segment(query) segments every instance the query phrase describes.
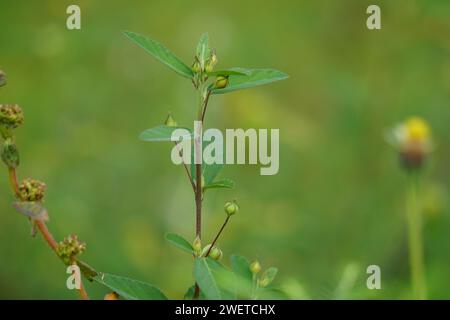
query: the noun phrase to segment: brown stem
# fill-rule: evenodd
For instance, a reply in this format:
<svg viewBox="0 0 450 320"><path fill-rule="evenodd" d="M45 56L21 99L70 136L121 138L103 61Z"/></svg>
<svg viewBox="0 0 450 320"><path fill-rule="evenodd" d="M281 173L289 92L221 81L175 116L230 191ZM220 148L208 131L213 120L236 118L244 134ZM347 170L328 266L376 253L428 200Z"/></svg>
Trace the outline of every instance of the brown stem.
<svg viewBox="0 0 450 320"><path fill-rule="evenodd" d="M10 168L8 169L9 173L9 180L10 184L15 196L18 197L19 197L20 193L19 190L19 186L17 180L16 169L14 168Z"/></svg>
<svg viewBox="0 0 450 320"><path fill-rule="evenodd" d="M44 221L40 220L36 220L35 223L37 227L41 233L45 240L51 248L55 253L58 247L58 244L48 229Z"/></svg>
<svg viewBox="0 0 450 320"><path fill-rule="evenodd" d="M196 210L196 235L200 240L201 238L201 220L202 210L202 188L201 184L202 176L202 165L200 164L196 164L196 190L195 194Z"/></svg>
<svg viewBox="0 0 450 320"><path fill-rule="evenodd" d="M40 220L35 220L34 222L38 229L41 233L45 240L53 251L56 253L58 246L57 242L47 227L44 221ZM9 180L13 191L15 196L20 199L20 194L19 187L17 179L17 173L15 168L9 168ZM89 298L87 293L84 288L82 281L79 291L80 297L84 300L88 300Z"/></svg>
<svg viewBox="0 0 450 320"><path fill-rule="evenodd" d="M219 237L226 226L230 218L230 216L228 215L218 233L214 239L211 245L205 255L205 257L208 257L212 249L215 245Z"/></svg>
<svg viewBox="0 0 450 320"><path fill-rule="evenodd" d="M208 104L211 93L211 90L208 90L208 91L204 104L202 112L201 120L203 123L206 113L206 111Z"/></svg>
<svg viewBox="0 0 450 320"><path fill-rule="evenodd" d="M185 162L183 161L182 160L183 166L190 182L193 189L194 193L196 192L196 187L189 170ZM179 154L181 158L183 157L183 153L182 150L179 150ZM175 142L175 146L178 146L178 144L179 143Z"/></svg>

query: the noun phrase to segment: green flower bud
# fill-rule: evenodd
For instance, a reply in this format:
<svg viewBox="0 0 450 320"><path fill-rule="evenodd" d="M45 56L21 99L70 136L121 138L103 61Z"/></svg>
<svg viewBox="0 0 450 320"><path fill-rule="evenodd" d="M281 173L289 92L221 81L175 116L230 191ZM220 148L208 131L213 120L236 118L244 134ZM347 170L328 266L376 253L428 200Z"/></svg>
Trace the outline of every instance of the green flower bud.
<svg viewBox="0 0 450 320"><path fill-rule="evenodd" d="M261 270L261 266L259 262L259 261L256 260L254 261L250 264L250 270L254 275L258 274Z"/></svg>
<svg viewBox="0 0 450 320"><path fill-rule="evenodd" d="M194 255L198 257L199 256L201 255L202 251L201 241L199 237L196 237L193 243Z"/></svg>
<svg viewBox="0 0 450 320"><path fill-rule="evenodd" d="M201 71L201 67L200 64L197 59L196 60L192 66L192 71L195 73L199 73Z"/></svg>
<svg viewBox="0 0 450 320"><path fill-rule="evenodd" d="M0 105L0 125L4 126L5 128L12 129L16 128L23 123L23 113L21 109L18 105L14 104L8 104L4 105Z"/></svg>
<svg viewBox="0 0 450 320"><path fill-rule="evenodd" d="M174 119L170 113L169 113L166 119L165 124L166 126L173 127L177 127L177 123Z"/></svg>
<svg viewBox="0 0 450 320"><path fill-rule="evenodd" d="M6 74L2 71L0 69L0 87L6 85Z"/></svg>
<svg viewBox="0 0 450 320"><path fill-rule="evenodd" d="M218 62L218 60L214 49L210 58L207 63L205 68L206 72L212 72L214 68Z"/></svg>
<svg viewBox="0 0 450 320"><path fill-rule="evenodd" d="M231 202L227 202L224 207L224 209L227 215L230 216L235 214L239 211L239 207L236 202L237 201L233 201Z"/></svg>
<svg viewBox="0 0 450 320"><path fill-rule="evenodd" d="M217 76L215 82L215 88L221 89L224 88L228 85L228 76Z"/></svg>
<svg viewBox="0 0 450 320"><path fill-rule="evenodd" d="M209 256L213 259L219 261L222 257L223 255L221 250L215 246L211 249Z"/></svg>
<svg viewBox="0 0 450 320"><path fill-rule="evenodd" d="M1 151L1 157L4 163L10 168L14 168L18 167L20 161L19 160L19 153L15 143L14 142L11 138L7 138L4 142Z"/></svg>
<svg viewBox="0 0 450 320"><path fill-rule="evenodd" d="M64 240L60 242L56 250L57 255L61 258L64 263L68 265L73 263L74 258L78 255L83 253L86 249L86 244L79 241L76 235L69 235L68 237L64 238Z"/></svg>
<svg viewBox="0 0 450 320"><path fill-rule="evenodd" d="M209 244L205 246L202 251L201 256L205 257L209 250L209 256L212 257L214 251L214 253L215 257L220 259L222 255L222 253L220 249L215 246L213 247L211 248L211 245L212 244ZM210 247L211 249L210 251Z"/></svg>
<svg viewBox="0 0 450 320"><path fill-rule="evenodd" d="M26 201L32 202L37 201L41 201L44 197L45 190L46 186L45 183L42 182L38 180L32 179L25 179L19 186L19 195L21 200Z"/></svg>

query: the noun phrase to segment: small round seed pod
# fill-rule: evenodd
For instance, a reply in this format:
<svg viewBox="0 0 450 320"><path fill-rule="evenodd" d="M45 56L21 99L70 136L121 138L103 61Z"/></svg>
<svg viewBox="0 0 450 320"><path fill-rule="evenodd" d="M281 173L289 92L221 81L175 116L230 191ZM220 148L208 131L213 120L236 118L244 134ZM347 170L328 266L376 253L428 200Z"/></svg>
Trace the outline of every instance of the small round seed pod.
<svg viewBox="0 0 450 320"><path fill-rule="evenodd" d="M14 142L11 138L7 138L4 142L1 149L1 158L8 168L16 168L19 166L20 160L19 153L15 143Z"/></svg>
<svg viewBox="0 0 450 320"><path fill-rule="evenodd" d="M259 273L261 270L261 263L260 265L259 261L256 260L251 263L249 269L250 267L250 270L254 275Z"/></svg>
<svg viewBox="0 0 450 320"><path fill-rule="evenodd" d="M229 216L236 214L239 210L239 206L237 205L236 201L231 201L233 202L227 202L224 207L225 213Z"/></svg>
<svg viewBox="0 0 450 320"><path fill-rule="evenodd" d="M213 259L218 261L222 258L223 254L221 250L218 247L214 246L211 250L209 256Z"/></svg>
<svg viewBox="0 0 450 320"><path fill-rule="evenodd" d="M4 126L6 128L10 129L14 129L16 128L23 123L24 116L23 115L22 109L16 104L6 104L4 105L0 105L0 125Z"/></svg>
<svg viewBox="0 0 450 320"><path fill-rule="evenodd" d="M40 201L44 198L46 186L46 184L38 180L32 179L25 179L19 186L19 195L21 200L33 202L34 201Z"/></svg>
<svg viewBox="0 0 450 320"><path fill-rule="evenodd" d="M215 81L215 85L214 83L215 88L220 89L221 89L225 88L228 84L228 76L218 76Z"/></svg>

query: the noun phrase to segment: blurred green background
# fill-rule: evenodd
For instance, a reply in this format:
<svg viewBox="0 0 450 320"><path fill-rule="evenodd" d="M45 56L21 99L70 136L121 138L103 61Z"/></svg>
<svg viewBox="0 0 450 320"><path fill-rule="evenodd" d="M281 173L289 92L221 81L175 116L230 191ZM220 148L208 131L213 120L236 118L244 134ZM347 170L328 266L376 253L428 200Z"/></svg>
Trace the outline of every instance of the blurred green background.
<svg viewBox="0 0 450 320"><path fill-rule="evenodd" d="M411 298L405 224L405 176L398 166L396 153L383 141L384 130L411 115L421 115L431 123L437 147L424 174L422 194L426 218L425 239L427 278L430 298L450 298L450 215L448 203L450 175L450 107L450 2L437 0L383 1L348 0L342 1L153 1L0 1L0 68L8 74L8 85L0 90L0 103L17 103L24 109L26 120L16 135L23 160L18 174L43 180L48 184L46 203L51 219L48 225L58 239L75 232L89 245L82 257L100 271L127 276L156 284L172 298L181 298L192 282L192 258L164 242L164 232L176 232L191 240L194 234L194 200L182 168L170 163L170 144L147 144L136 139L140 131L163 122L169 109L180 124L191 126L196 110L196 96L190 85L121 35L123 30L132 30L158 39L191 64L199 35L207 30L219 56L219 67L272 67L290 73L290 79L270 86L214 97L209 108L206 126L221 128L280 128L280 172L274 176L259 176L259 166L228 166L220 175L234 179L238 186L232 191L209 191L205 202L204 239L211 239L224 219L223 203L236 197L241 208L219 242L226 256L233 253L259 259L264 267L275 265L280 269L277 284L292 298L339 298L364 299ZM0 298L76 298L77 294L65 288L66 270L39 236L32 240L27 220L11 209L12 198L4 169L0 181ZM382 31L369 31L366 27L366 7L376 2L382 8ZM82 31L66 30L66 7L72 3L82 6ZM366 289L366 268L373 263L382 269L382 291ZM86 286L93 298L101 298L106 291L93 283Z"/></svg>

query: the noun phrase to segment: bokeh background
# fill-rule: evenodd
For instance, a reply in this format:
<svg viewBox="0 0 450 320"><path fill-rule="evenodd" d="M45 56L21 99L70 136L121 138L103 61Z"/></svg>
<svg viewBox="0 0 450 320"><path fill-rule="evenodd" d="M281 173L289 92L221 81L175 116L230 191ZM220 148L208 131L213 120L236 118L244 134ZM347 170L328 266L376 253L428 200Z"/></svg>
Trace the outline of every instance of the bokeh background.
<svg viewBox="0 0 450 320"><path fill-rule="evenodd" d="M51 219L48 225L58 239L74 232L89 245L82 257L98 270L150 282L164 290L170 298L181 298L192 282L192 258L164 242L164 234L170 231L194 239L194 200L183 170L170 162L171 145L142 143L136 138L142 130L160 124L170 110L179 123L190 127L196 111L195 95L189 82L177 76L123 36L122 30L132 30L160 40L190 64L200 34L207 31L218 54L220 67L272 67L290 73L290 79L273 85L213 98L206 126L221 128L280 128L280 172L274 176L259 176L259 166L227 166L220 175L234 179L238 186L232 191L209 191L205 202L204 239L211 239L224 218L223 203L236 197L241 207L219 244L227 256L234 253L261 260L262 265L279 267L277 283L290 298L402 299L411 297L406 238L405 207L406 177L399 167L396 154L383 139L384 130L411 115L424 116L431 124L437 146L424 173L422 193L425 219L426 272L430 298L450 298L450 215L448 203L450 176L450 105L450 2L434 0L386 1L344 0L294 1L94 1L0 1L0 68L8 74L8 85L0 90L1 103L17 103L24 109L26 120L17 137L22 159L19 176L43 179L48 185L46 203ZM77 294L65 288L66 270L39 236L31 239L28 221L11 209L12 198L4 169L0 181L0 298L77 298ZM66 7L72 3L82 6L82 31L66 30ZM382 31L366 30L366 7L375 3L382 7ZM382 291L366 289L366 268L375 263L382 269ZM101 298L106 291L93 283L86 286L93 298Z"/></svg>

